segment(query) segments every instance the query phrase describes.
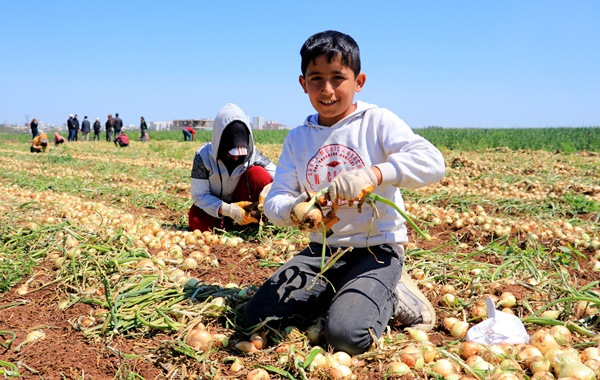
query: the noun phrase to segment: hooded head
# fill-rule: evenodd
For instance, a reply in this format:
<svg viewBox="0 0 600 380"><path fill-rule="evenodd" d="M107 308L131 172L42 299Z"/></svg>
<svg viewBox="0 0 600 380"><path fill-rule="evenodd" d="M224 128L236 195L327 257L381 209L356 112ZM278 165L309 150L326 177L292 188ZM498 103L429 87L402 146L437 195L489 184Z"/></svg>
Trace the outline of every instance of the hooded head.
<svg viewBox="0 0 600 380"><path fill-rule="evenodd" d="M216 158L221 158L221 154L224 154L236 148L246 148L245 156L249 156L253 153L254 147L252 132L249 126L248 118L241 108L234 104L228 102L217 114L214 121L211 142L211 146L212 150L211 155ZM244 153L243 150L238 150L238 153Z"/></svg>

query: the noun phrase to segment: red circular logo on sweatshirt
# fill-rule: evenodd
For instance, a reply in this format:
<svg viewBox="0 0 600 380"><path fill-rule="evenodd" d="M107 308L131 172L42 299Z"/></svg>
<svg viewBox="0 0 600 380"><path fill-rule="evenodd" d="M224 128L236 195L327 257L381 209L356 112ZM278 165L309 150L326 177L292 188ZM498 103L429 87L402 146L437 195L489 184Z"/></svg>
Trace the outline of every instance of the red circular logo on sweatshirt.
<svg viewBox="0 0 600 380"><path fill-rule="evenodd" d="M323 147L310 159L307 165L307 173L306 171L307 180L310 185L310 191L315 191L327 186L340 172L345 171L359 169L364 166L364 162L358 154L352 149L344 145L336 144L331 144Z"/></svg>

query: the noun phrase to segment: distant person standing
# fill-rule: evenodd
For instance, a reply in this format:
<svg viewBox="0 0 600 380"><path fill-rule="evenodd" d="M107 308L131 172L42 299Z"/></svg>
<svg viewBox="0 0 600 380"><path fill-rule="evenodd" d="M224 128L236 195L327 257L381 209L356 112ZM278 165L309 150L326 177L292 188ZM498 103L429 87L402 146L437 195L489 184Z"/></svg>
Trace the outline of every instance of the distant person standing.
<svg viewBox="0 0 600 380"><path fill-rule="evenodd" d="M148 127L144 117L141 117L140 122L140 141L144 142L147 141L147 137L146 139Z"/></svg>
<svg viewBox="0 0 600 380"><path fill-rule="evenodd" d="M184 137L184 141L193 141L194 137L195 131L194 129L188 126L187 126L183 128L182 131Z"/></svg>
<svg viewBox="0 0 600 380"><path fill-rule="evenodd" d="M68 134L68 141L74 141L75 137L74 117L73 113L72 115L71 113L67 122Z"/></svg>
<svg viewBox="0 0 600 380"><path fill-rule="evenodd" d="M115 136L119 135L121 132L123 126L123 122L119 116L119 113L116 113L115 115L113 128Z"/></svg>
<svg viewBox="0 0 600 380"><path fill-rule="evenodd" d="M39 134L38 129L38 124L37 119L34 118L31 122L30 125L32 135L32 139L36 137Z"/></svg>
<svg viewBox="0 0 600 380"><path fill-rule="evenodd" d="M97 117L93 125L94 136L93 137L93 141L98 141L100 140L100 136L101 126L100 118Z"/></svg>
<svg viewBox="0 0 600 380"><path fill-rule="evenodd" d="M81 128L82 136L82 140L87 141L89 141L89 134L91 130L90 123L87 117L88 116L84 116L84 120L82 122Z"/></svg>
<svg viewBox="0 0 600 380"><path fill-rule="evenodd" d="M78 141L78 133L80 129L80 124L78 118L77 119L78 115L76 114L75 113L73 122L74 126L74 141Z"/></svg>
<svg viewBox="0 0 600 380"><path fill-rule="evenodd" d="M112 140L112 136L114 124L114 120L112 116L112 114L108 114L107 118L108 118L105 124L106 136L106 141L111 142Z"/></svg>
<svg viewBox="0 0 600 380"><path fill-rule="evenodd" d="M117 145L121 147L127 147L129 144L129 139L125 132L121 132L114 140L115 145Z"/></svg>

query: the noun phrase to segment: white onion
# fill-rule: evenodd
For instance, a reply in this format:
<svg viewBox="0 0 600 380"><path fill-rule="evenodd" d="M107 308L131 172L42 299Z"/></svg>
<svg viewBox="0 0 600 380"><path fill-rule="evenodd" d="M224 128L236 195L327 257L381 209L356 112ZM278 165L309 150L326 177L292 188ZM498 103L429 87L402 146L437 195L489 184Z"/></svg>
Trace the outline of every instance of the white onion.
<svg viewBox="0 0 600 380"><path fill-rule="evenodd" d="M386 374L392 374L398 376L405 375L411 372L411 370L408 365L402 362L395 361L390 363L386 369Z"/></svg>
<svg viewBox="0 0 600 380"><path fill-rule="evenodd" d="M265 369L261 368L256 368L251 371L248 374L246 378L248 380L269 380L270 378L269 374L268 373Z"/></svg>
<svg viewBox="0 0 600 380"><path fill-rule="evenodd" d="M341 351L339 351L333 354L333 358L340 364L350 367L352 364L352 358L348 353Z"/></svg>
<svg viewBox="0 0 600 380"><path fill-rule="evenodd" d="M251 354L257 352L258 350L255 345L248 341L239 341L235 346L235 348L246 354Z"/></svg>
<svg viewBox="0 0 600 380"><path fill-rule="evenodd" d="M431 370L437 374L445 378L452 374L456 374L458 372L455 363L454 363L448 359L439 359L432 365Z"/></svg>

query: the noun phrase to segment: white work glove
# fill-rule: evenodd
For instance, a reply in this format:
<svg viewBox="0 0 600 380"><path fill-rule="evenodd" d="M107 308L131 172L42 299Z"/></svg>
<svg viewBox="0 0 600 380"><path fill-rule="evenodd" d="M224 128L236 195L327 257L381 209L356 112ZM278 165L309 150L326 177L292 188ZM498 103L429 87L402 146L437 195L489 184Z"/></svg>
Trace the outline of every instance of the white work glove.
<svg viewBox="0 0 600 380"><path fill-rule="evenodd" d="M329 186L329 190L328 191L330 200L335 203L336 199L339 199L349 201L356 201L371 193L377 185L377 178L371 167L363 167L363 168L356 170L342 172L336 176Z"/></svg>
<svg viewBox="0 0 600 380"><path fill-rule="evenodd" d="M245 206L252 202L239 202L237 203L223 203L221 207L221 211L222 215L229 217L235 221L238 225L244 225L252 223L258 223L258 220L248 214L243 208Z"/></svg>

